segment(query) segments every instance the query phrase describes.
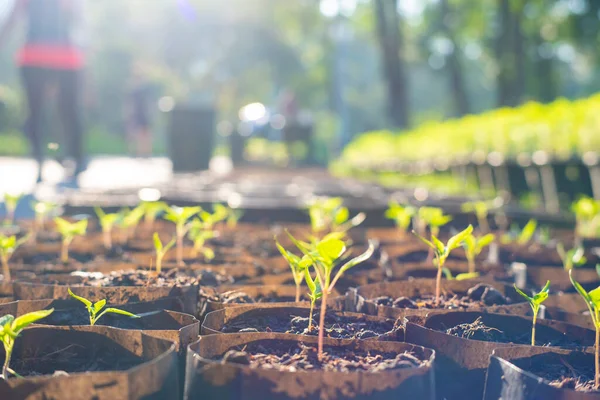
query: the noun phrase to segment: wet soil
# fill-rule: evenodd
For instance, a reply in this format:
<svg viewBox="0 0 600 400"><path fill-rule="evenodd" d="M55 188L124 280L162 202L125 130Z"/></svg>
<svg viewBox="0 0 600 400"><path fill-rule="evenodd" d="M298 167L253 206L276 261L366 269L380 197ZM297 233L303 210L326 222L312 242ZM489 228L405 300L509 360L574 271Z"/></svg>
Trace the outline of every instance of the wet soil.
<svg viewBox="0 0 600 400"><path fill-rule="evenodd" d="M199 294L201 298L207 299L209 301L227 304L248 304L263 303L286 302L295 302L295 297L280 296L275 292L253 296L243 291L238 290L234 290L218 294L208 293L200 288Z"/></svg>
<svg viewBox="0 0 600 400"><path fill-rule="evenodd" d="M528 371L548 381L550 385L558 388L567 389L584 392L600 392L594 386L594 370L593 365L586 366L578 365L574 366L570 364L565 360L561 358L561 364L553 363L535 363L532 368L528 368Z"/></svg>
<svg viewBox="0 0 600 400"><path fill-rule="evenodd" d="M232 321L223 327L222 332L225 333L248 332L270 332L300 334L318 336L318 328L319 314L317 310L313 316L311 331L308 330L309 318L307 317L289 315L254 316L252 320L244 319L237 321ZM325 333L326 337L343 339L365 339L391 333L397 328L392 320L379 322L373 321L367 321L366 318L339 316L332 313L325 316Z"/></svg>
<svg viewBox="0 0 600 400"><path fill-rule="evenodd" d="M419 309L464 309L497 305L504 305L509 303L509 299L496 289L489 285L483 284L478 284L464 293L455 293L442 289L439 303L436 303L435 295L425 295L411 298L405 297L399 297L383 296L369 299L378 305L400 308Z"/></svg>
<svg viewBox="0 0 600 400"><path fill-rule="evenodd" d="M126 286L144 286L165 287L198 285L209 286L215 286L234 283L233 277L215 272L206 270L190 271L181 271L176 269L164 270L159 273L152 271L139 269L137 270L127 270L115 271L108 274L98 273L78 273L82 278L81 285L103 287Z"/></svg>
<svg viewBox="0 0 600 400"><path fill-rule="evenodd" d="M374 373L388 370L414 368L424 365L426 361L419 360L413 353L407 352L398 354L373 351L358 351L342 348L325 347L322 360L317 359L317 346L299 343L292 345L271 346L267 348L260 344L253 344L245 346L237 350L231 350L224 354L219 360L250 366L252 368L262 368L280 371L295 372L300 370L309 371L317 370L343 372L361 371Z"/></svg>

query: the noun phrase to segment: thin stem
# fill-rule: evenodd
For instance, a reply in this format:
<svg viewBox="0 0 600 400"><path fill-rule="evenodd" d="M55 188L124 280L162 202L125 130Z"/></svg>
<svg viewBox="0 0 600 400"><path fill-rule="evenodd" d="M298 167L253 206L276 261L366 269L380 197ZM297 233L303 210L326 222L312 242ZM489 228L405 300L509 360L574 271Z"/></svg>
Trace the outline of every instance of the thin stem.
<svg viewBox="0 0 600 400"><path fill-rule="evenodd" d="M301 287L299 283L297 281L296 284L296 289L295 298L295 302L299 302L300 301Z"/></svg>
<svg viewBox="0 0 600 400"><path fill-rule="evenodd" d="M64 240L63 238L61 249L61 260L64 264L68 263L69 259L69 249L68 249L70 242L71 241L66 238Z"/></svg>
<svg viewBox="0 0 600 400"><path fill-rule="evenodd" d="M487 234L489 231L489 225L487 221L487 214L483 215L478 215L478 219L480 231L484 234Z"/></svg>
<svg viewBox="0 0 600 400"><path fill-rule="evenodd" d="M468 267L469 273L474 273L476 268L475 265L474 257L471 255L467 255Z"/></svg>
<svg viewBox="0 0 600 400"><path fill-rule="evenodd" d="M156 271L159 275L161 273L162 265L162 260L164 255L160 253L158 253L156 259Z"/></svg>
<svg viewBox="0 0 600 400"><path fill-rule="evenodd" d="M323 353L324 329L325 317L327 302L328 289L324 289L322 297L322 305L320 311L319 325L318 342L318 359L321 360Z"/></svg>
<svg viewBox="0 0 600 400"><path fill-rule="evenodd" d="M314 307L316 299L314 297L311 301L309 316L309 321L308 330L309 332L312 331L312 322Z"/></svg>
<svg viewBox="0 0 600 400"><path fill-rule="evenodd" d="M13 347L11 342L6 343L5 341L4 345L5 353L5 359L2 370L2 377L6 380L8 380L8 374L10 369L9 367L11 359ZM12 341L13 340L9 338L5 339L8 341Z"/></svg>
<svg viewBox="0 0 600 400"><path fill-rule="evenodd" d="M600 386L600 327L597 322L600 316L598 311L599 310L595 309L595 317L596 321L595 328L596 326L595 347L595 389L598 389Z"/></svg>
<svg viewBox="0 0 600 400"><path fill-rule="evenodd" d="M109 250L110 249L112 248L112 244L111 229L108 228L103 230L103 242L105 249Z"/></svg>
<svg viewBox="0 0 600 400"><path fill-rule="evenodd" d="M436 256L437 261L438 265L438 269L436 279L436 289L435 300L435 304L438 305L440 301L441 287L442 270L443 266L439 258L439 256Z"/></svg>
<svg viewBox="0 0 600 400"><path fill-rule="evenodd" d="M534 346L535 346L535 342L536 326L537 315L539 310L539 308L534 308L533 317L532 334L531 345Z"/></svg>
<svg viewBox="0 0 600 400"><path fill-rule="evenodd" d="M183 238L184 234L182 229L178 227L177 232L176 255L177 263L180 267L184 266L183 259Z"/></svg>
<svg viewBox="0 0 600 400"><path fill-rule="evenodd" d="M11 277L10 270L8 262L8 257L6 254L2 253L1 252L0 256L2 264L4 280L6 281L10 281Z"/></svg>

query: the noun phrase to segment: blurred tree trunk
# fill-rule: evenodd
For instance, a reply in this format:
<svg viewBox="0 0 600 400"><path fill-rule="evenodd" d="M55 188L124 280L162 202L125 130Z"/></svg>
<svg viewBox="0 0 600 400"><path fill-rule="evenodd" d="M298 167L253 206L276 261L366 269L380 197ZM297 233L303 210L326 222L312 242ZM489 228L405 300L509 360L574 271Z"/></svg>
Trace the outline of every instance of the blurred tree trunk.
<svg viewBox="0 0 600 400"><path fill-rule="evenodd" d="M497 100L498 106L515 106L522 102L524 93L524 65L525 56L523 43L525 39L521 28L522 6L517 3L510 0L497 0L498 4L499 32L496 39L496 55L498 68L497 83Z"/></svg>
<svg viewBox="0 0 600 400"><path fill-rule="evenodd" d="M397 0L375 0L374 4L377 30L381 49L385 77L387 82L389 115L391 123L397 128L407 128L409 125L408 90L406 78L406 67L404 61L401 56L402 50L402 33L400 27L400 17L397 11Z"/></svg>
<svg viewBox="0 0 600 400"><path fill-rule="evenodd" d="M460 58L460 48L456 40L454 31L455 25L452 23L453 17L448 0L442 0L440 5L441 17L441 28L443 33L453 46L453 52L446 57L446 68L448 72L450 81L450 86L455 107L455 116L461 116L470 113L469 101L463 74L462 64Z"/></svg>
<svg viewBox="0 0 600 400"><path fill-rule="evenodd" d="M537 85L537 92L536 94L539 100L544 103L553 101L557 96L558 92L557 83L557 79L553 56L550 54L541 54L539 50L540 50L545 42L541 36L537 34L534 39L535 51L535 55L533 63L533 71L536 77Z"/></svg>

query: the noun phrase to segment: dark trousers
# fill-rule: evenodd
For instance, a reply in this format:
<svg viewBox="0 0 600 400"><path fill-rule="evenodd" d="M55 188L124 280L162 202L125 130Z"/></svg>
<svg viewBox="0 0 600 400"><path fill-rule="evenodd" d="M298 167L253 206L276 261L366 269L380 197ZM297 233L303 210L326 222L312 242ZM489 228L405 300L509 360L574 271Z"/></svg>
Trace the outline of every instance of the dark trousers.
<svg viewBox="0 0 600 400"><path fill-rule="evenodd" d="M65 135L67 154L75 159L78 170L83 164L83 131L81 105L81 70L64 70L28 66L20 68L27 99L28 113L25 130L31 144L33 155L40 165L44 154L44 144L43 107L50 103L56 102L64 131ZM57 96L54 101L48 96L49 88L56 86Z"/></svg>

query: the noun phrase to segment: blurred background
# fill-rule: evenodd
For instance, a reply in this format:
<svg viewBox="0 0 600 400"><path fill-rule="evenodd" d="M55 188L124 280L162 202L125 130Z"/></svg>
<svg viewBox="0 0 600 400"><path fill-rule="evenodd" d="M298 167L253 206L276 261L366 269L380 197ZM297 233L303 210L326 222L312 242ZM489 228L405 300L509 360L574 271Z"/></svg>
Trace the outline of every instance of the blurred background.
<svg viewBox="0 0 600 400"><path fill-rule="evenodd" d="M552 169L554 181L585 182L573 189L555 184L552 209L571 201L559 192L599 194L595 151L600 149L600 97L593 95L600 89L600 2L593 0L346 0L55 0L51 2L85 3L78 22L85 56L82 92L84 153L88 160L98 155L165 156L172 159L174 171L206 169L210 156L224 156L235 165L301 166L310 165L328 166L336 175L360 177L393 186L434 187L451 193L507 191L524 204L537 207L544 198L544 172L527 173L527 166L560 165L565 171ZM27 104L15 56L23 46L27 29L16 24L11 34L0 38L0 156L27 156L31 150L24 132ZM59 160L65 156L65 136L58 111L46 106L43 117L44 153ZM0 25L8 22L17 0L0 1Z"/></svg>

